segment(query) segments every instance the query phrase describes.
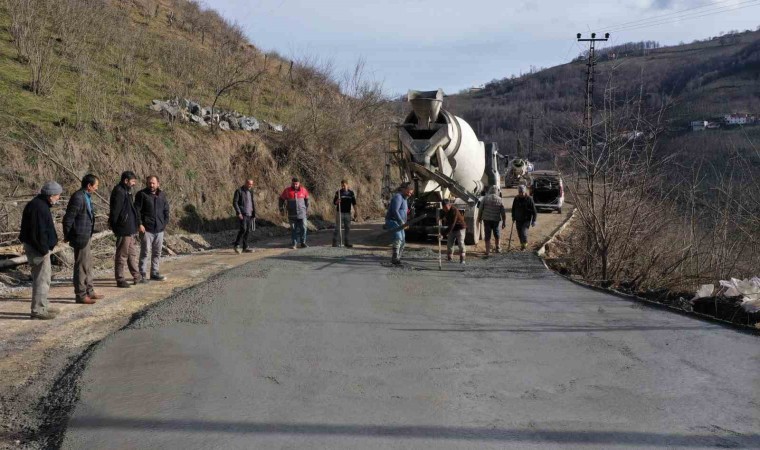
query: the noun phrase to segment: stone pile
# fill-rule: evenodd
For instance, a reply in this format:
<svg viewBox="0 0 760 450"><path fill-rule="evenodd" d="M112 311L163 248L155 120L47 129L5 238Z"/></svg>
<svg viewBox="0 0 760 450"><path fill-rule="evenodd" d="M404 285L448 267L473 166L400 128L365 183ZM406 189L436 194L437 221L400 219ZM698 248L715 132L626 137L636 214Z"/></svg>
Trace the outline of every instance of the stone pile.
<svg viewBox="0 0 760 450"><path fill-rule="evenodd" d="M153 100L149 108L154 111L159 113L171 122L178 120L182 122L194 124L203 127L209 127L214 123L218 124L219 129L225 131L254 131L269 130L277 132L285 131L283 125L265 121L259 121L256 117L245 116L235 111L225 111L217 108L213 113L210 107L202 107L199 103L183 98L184 99Z"/></svg>

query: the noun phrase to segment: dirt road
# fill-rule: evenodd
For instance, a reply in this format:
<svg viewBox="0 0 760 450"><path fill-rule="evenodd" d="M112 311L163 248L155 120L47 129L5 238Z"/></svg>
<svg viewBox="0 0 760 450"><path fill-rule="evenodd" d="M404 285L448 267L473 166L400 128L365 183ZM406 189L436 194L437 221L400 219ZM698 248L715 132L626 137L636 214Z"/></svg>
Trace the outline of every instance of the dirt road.
<svg viewBox="0 0 760 450"><path fill-rule="evenodd" d="M82 392L63 440L63 448L523 448L757 448L760 444L759 348L757 338L709 323L657 310L577 286L546 270L538 258L528 252L499 255L487 261L474 260L464 268L452 263L438 272L436 255L428 249L410 250L405 268L388 267L387 252L365 249L310 248L247 264L161 303L131 325L95 347L77 384Z"/></svg>

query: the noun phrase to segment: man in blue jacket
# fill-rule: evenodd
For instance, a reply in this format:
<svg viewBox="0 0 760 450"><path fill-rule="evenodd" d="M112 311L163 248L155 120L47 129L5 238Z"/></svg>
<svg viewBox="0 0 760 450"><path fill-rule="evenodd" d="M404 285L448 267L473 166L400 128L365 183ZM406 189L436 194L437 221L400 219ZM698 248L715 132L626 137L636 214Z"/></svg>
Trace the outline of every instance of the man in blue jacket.
<svg viewBox="0 0 760 450"><path fill-rule="evenodd" d="M55 247L58 241L53 219L50 208L58 202L63 188L53 180L44 184L39 194L26 205L23 211L19 239L23 244L24 249L28 262L31 267L33 281L32 288L31 319L48 320L55 318L59 310L48 307L48 294L50 286L52 273L51 262L51 252Z"/></svg>
<svg viewBox="0 0 760 450"><path fill-rule="evenodd" d="M414 191L413 187L411 183L404 183L399 187L398 191L391 199L386 216L386 229L397 229L393 235L393 250L391 263L395 265L400 265L403 251L405 244L405 232L403 228L407 221L408 207L407 199L410 198Z"/></svg>
<svg viewBox="0 0 760 450"><path fill-rule="evenodd" d="M94 292L91 242L95 221L95 211L91 195L96 192L99 186L99 180L95 175L89 174L84 176L81 182L81 189L75 192L69 200L63 220L63 228L64 242L68 242L74 251L74 264L73 279L76 302L83 304L91 304L104 297Z"/></svg>

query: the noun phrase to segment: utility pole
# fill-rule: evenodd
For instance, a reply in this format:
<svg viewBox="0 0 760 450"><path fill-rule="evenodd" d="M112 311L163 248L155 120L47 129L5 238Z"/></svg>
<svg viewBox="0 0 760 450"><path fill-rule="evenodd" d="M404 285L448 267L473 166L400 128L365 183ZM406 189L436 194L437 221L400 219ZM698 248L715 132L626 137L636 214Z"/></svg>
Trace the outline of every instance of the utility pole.
<svg viewBox="0 0 760 450"><path fill-rule="evenodd" d="M608 41L609 37L609 33L605 33L604 38L597 38L595 33L591 33L589 38L582 38L582 33L577 33L577 42L589 42L589 49L587 65L586 87L584 115L584 123L589 131L589 133L593 123L593 101L594 79L594 70L596 62L595 57L595 42Z"/></svg>
<svg viewBox="0 0 760 450"><path fill-rule="evenodd" d="M529 133L528 154L528 159L531 160L533 156L534 150L535 123L535 120L540 118L542 115L535 115L531 114L529 117L530 121Z"/></svg>

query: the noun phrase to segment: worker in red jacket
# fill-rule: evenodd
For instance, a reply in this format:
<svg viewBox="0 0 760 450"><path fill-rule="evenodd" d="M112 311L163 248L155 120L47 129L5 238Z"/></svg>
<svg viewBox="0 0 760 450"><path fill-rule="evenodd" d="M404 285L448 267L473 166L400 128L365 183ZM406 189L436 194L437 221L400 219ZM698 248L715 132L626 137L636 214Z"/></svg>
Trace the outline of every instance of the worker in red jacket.
<svg viewBox="0 0 760 450"><path fill-rule="evenodd" d="M299 244L301 248L309 247L306 243L308 210L309 206L309 193L307 189L301 185L298 178L293 178L291 186L285 189L280 196L279 203L280 210L287 215L291 230L292 249L296 249Z"/></svg>

